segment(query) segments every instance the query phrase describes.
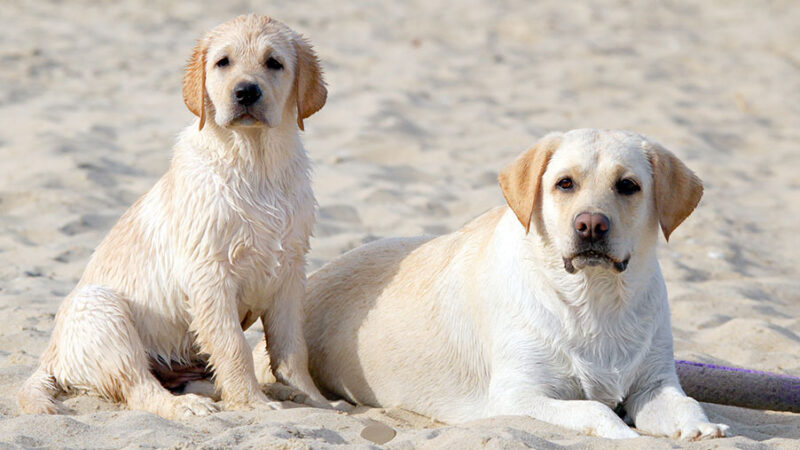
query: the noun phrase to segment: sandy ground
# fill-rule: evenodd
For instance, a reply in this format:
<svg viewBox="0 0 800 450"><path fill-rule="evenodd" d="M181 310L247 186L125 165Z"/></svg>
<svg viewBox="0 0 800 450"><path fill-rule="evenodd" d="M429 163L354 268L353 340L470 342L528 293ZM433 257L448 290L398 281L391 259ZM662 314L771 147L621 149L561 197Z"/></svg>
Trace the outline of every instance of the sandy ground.
<svg viewBox="0 0 800 450"><path fill-rule="evenodd" d="M449 427L403 411L360 408L350 415L301 407L263 414L226 412L176 423L83 395L65 401L76 414L57 416L20 416L14 393L34 366L49 337L58 303L74 286L92 250L123 211L167 169L174 135L192 119L180 96L181 71L195 39L207 29L238 14L251 11L271 14L310 37L323 60L331 95L325 108L306 122L305 142L315 162L315 191L321 207L310 257L310 271L337 255L375 237L448 232L503 200L495 181L497 171L547 131L586 127L628 128L652 136L683 158L706 181L706 194L698 210L659 251L671 296L676 355L683 358L800 375L800 232L800 10L794 1L635 2L606 0L583 3L568 2L411 0L400 2L338 1L216 2L46 2L5 1L0 9L0 410L0 447L321 447L340 444L370 446L359 434L374 420L399 432L386 446L398 448L556 448L563 445L595 448L800 447L800 415L705 405L712 420L730 423L735 437L692 445L647 436L620 444L585 436L522 417L498 418Z"/></svg>

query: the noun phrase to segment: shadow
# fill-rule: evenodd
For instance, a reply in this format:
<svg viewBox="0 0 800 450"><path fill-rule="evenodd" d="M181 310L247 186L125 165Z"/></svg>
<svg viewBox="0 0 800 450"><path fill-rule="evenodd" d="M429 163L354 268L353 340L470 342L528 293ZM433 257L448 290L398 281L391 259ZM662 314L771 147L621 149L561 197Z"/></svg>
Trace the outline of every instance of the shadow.
<svg viewBox="0 0 800 450"><path fill-rule="evenodd" d="M730 436L741 436L758 441L764 441L777 438L790 439L796 440L800 438L800 414L785 412L766 411L726 405L703 403L703 408L712 422L726 423L731 427Z"/></svg>

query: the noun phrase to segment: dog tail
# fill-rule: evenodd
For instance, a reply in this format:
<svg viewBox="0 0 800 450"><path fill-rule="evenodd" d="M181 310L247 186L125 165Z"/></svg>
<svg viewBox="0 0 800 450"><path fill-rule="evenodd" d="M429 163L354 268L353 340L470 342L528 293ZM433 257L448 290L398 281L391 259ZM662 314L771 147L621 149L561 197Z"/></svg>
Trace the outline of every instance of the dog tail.
<svg viewBox="0 0 800 450"><path fill-rule="evenodd" d="M54 376L48 372L40 365L34 373L23 384L17 395L18 403L24 413L33 414L54 414L58 412L58 406L55 397L60 391L56 384Z"/></svg>
<svg viewBox="0 0 800 450"><path fill-rule="evenodd" d="M676 360L676 369L681 384L687 395L699 401L758 409L782 411L800 412L800 378L794 376L688 361Z"/></svg>

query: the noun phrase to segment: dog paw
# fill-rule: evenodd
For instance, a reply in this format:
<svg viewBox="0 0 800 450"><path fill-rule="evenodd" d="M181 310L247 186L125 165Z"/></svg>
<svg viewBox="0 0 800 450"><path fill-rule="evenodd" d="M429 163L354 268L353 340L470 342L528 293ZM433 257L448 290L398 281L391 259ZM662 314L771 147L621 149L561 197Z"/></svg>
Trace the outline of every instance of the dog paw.
<svg viewBox="0 0 800 450"><path fill-rule="evenodd" d="M176 415L185 417L190 416L206 416L219 411L218 406L209 398L200 396L193 394L185 394L176 397L177 404L176 409L178 413Z"/></svg>
<svg viewBox="0 0 800 450"><path fill-rule="evenodd" d="M297 394L289 399L296 403L300 403L305 405L323 409L330 409L343 412L348 412L354 409L355 406L343 400L330 401L321 396L318 398L313 398L309 395L297 391Z"/></svg>
<svg viewBox="0 0 800 450"><path fill-rule="evenodd" d="M237 411L260 410L279 410L284 408L280 401L275 401L271 400L265 395L261 394L248 399L245 401L227 401L224 409Z"/></svg>
<svg viewBox="0 0 800 450"><path fill-rule="evenodd" d="M337 411L346 412L352 411L356 406L344 400L338 400L336 401L331 401L327 402L329 408Z"/></svg>
<svg viewBox="0 0 800 450"><path fill-rule="evenodd" d="M323 409L331 409L346 412L351 410L355 407L347 402L342 400L336 401L329 401L320 395L316 398L301 391L280 383L273 383L265 387L265 392L268 397L276 399L280 401L290 401L296 403Z"/></svg>
<svg viewBox="0 0 800 450"><path fill-rule="evenodd" d="M632 439L640 436L639 434L622 421L615 417L604 420L600 420L588 427L582 429L581 431L585 434L596 436L608 439ZM609 413L613 414L610 410Z"/></svg>
<svg viewBox="0 0 800 450"><path fill-rule="evenodd" d="M598 427L588 433L609 439L630 439L640 437L638 433L626 425L625 426L603 427Z"/></svg>
<svg viewBox="0 0 800 450"><path fill-rule="evenodd" d="M678 430L675 437L682 440L689 440L693 441L705 439L725 437L730 426L723 424L716 424L705 422L694 422L692 423L687 423Z"/></svg>
<svg viewBox="0 0 800 450"><path fill-rule="evenodd" d="M619 418L611 409L604 405L594 401L584 401L580 403L575 402L575 406L580 405L580 412L585 414L582 431L586 434L592 435L609 439L631 439L641 436Z"/></svg>
<svg viewBox="0 0 800 450"><path fill-rule="evenodd" d="M278 401L266 400L259 400L256 402L251 403L251 408L258 410L281 410L285 408L282 403Z"/></svg>
<svg viewBox="0 0 800 450"><path fill-rule="evenodd" d="M311 406L316 408L336 410L342 412L348 412L353 410L355 406L343 400L330 401L325 399L321 400L316 400L309 398L307 398L302 402L306 405Z"/></svg>

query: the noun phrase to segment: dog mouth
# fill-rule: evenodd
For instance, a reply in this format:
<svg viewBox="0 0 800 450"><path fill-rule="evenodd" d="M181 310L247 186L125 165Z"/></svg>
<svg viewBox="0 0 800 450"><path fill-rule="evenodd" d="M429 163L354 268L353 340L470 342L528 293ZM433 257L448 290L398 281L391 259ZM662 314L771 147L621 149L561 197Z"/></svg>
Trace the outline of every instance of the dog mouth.
<svg viewBox="0 0 800 450"><path fill-rule="evenodd" d="M630 257L620 260L611 256L606 253L595 250L587 250L576 253L569 257L564 257L563 260L565 269L568 273L573 274L587 267L603 267L612 269L618 273L625 271L629 263Z"/></svg>
<svg viewBox="0 0 800 450"><path fill-rule="evenodd" d="M240 127L257 127L270 126L268 121L264 114L257 109L249 107L240 107L232 114L232 118L228 122L227 126Z"/></svg>
<svg viewBox="0 0 800 450"><path fill-rule="evenodd" d="M231 122L232 125L241 126L256 126L261 125L264 123L255 116L255 115L248 111L244 111L233 119Z"/></svg>

